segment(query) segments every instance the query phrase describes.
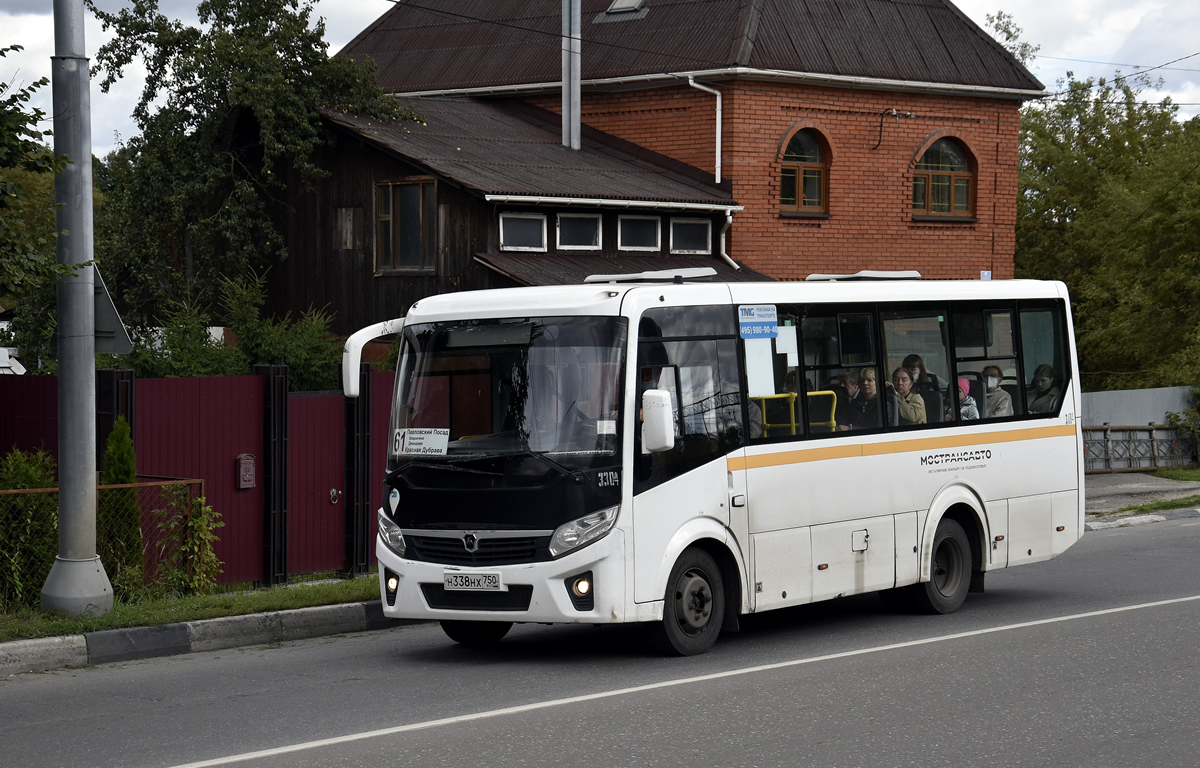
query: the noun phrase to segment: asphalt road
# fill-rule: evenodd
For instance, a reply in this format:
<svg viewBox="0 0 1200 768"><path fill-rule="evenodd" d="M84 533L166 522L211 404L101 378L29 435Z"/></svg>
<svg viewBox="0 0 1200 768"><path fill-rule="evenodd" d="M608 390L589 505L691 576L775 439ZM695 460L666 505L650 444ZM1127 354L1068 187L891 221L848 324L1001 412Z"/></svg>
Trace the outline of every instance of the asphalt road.
<svg viewBox="0 0 1200 768"><path fill-rule="evenodd" d="M635 627L517 627L501 645L487 652L461 648L428 625L215 653L204 653L13 677L0 684L0 764L15 766L172 766L192 764L263 766L985 766L1197 766L1200 759L1200 519L1094 532L1056 561L989 574L986 595L971 595L962 611L946 618L892 614L870 595L750 617L742 633L723 637L707 656L669 660L646 652Z"/></svg>

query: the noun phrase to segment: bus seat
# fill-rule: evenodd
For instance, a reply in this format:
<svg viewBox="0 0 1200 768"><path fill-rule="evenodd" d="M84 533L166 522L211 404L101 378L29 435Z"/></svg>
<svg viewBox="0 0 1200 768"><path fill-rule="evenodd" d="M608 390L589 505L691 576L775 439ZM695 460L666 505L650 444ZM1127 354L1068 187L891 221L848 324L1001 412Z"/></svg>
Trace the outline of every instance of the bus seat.
<svg viewBox="0 0 1200 768"><path fill-rule="evenodd" d="M1014 415L1023 415L1025 411L1025 404L1019 396L1019 386L1014 383L1001 383L1001 388L1010 395Z"/></svg>
<svg viewBox="0 0 1200 768"><path fill-rule="evenodd" d="M896 402L896 396L893 388L885 387L886 407L886 415L889 426L899 426L899 415Z"/></svg>
<svg viewBox="0 0 1200 768"><path fill-rule="evenodd" d="M944 418L944 400L941 392L933 391L919 391L918 393L924 401L926 413L926 419L927 423L943 422Z"/></svg>

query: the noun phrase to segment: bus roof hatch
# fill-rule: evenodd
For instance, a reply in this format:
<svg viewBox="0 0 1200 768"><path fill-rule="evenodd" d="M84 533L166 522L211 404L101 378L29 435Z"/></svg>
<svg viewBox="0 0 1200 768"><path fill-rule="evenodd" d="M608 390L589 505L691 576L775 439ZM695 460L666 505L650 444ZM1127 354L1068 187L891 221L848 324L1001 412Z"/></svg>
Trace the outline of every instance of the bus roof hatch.
<svg viewBox="0 0 1200 768"><path fill-rule="evenodd" d="M917 270L888 271L874 270L862 270L853 274L812 274L806 277L806 281L844 281L857 280L861 281L874 280L909 280L922 278Z"/></svg>
<svg viewBox="0 0 1200 768"><path fill-rule="evenodd" d="M603 283L663 282L677 282L709 280L718 273L712 267L699 267L697 268L686 268L652 271L645 271L638 273L603 275L589 275L584 280L584 284Z"/></svg>

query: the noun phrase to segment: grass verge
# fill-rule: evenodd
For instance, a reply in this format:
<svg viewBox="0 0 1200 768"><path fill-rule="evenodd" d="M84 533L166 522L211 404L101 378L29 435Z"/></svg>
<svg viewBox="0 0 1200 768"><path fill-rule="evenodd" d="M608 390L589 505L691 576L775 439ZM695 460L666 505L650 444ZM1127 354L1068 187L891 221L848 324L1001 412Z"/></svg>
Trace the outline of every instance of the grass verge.
<svg viewBox="0 0 1200 768"><path fill-rule="evenodd" d="M1186 508L1200 507L1200 494L1176 499L1164 500L1126 507L1102 517L1123 517L1132 514Z"/></svg>
<svg viewBox="0 0 1200 768"><path fill-rule="evenodd" d="M1152 476L1179 481L1200 481L1200 467L1172 467L1170 468L1162 468L1154 472Z"/></svg>
<svg viewBox="0 0 1200 768"><path fill-rule="evenodd" d="M15 640L78 634L92 631L158 625L256 613L380 599L377 576L372 576L326 583L304 583L283 587L245 592L179 598L149 599L130 604L117 604L108 615L92 618L71 618L57 613L49 614L29 609L0 614L0 642Z"/></svg>

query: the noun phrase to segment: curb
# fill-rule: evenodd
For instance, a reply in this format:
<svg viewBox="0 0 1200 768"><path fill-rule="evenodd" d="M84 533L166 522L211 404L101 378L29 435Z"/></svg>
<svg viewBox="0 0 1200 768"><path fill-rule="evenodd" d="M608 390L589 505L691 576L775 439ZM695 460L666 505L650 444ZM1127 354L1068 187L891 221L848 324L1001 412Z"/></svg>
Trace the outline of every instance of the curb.
<svg viewBox="0 0 1200 768"><path fill-rule="evenodd" d="M0 677L28 672L54 670L70 666L92 665L298 640L335 634L376 630L423 622L385 618L379 600L358 603L341 604L177 623L158 626L96 631L77 635L22 640L0 643Z"/></svg>
<svg viewBox="0 0 1200 768"><path fill-rule="evenodd" d="M1120 528L1179 519L1194 518L1200 517L1200 509L1180 509L1178 510L1166 510L1159 514L1150 514L1130 516L1110 521L1103 521L1089 522L1085 524L1085 531L1095 531L1116 528Z"/></svg>

